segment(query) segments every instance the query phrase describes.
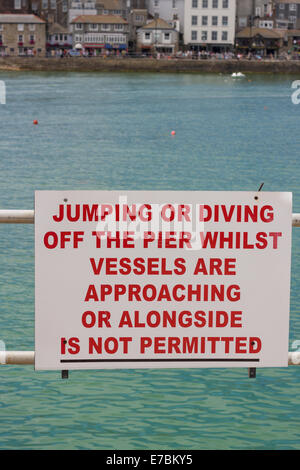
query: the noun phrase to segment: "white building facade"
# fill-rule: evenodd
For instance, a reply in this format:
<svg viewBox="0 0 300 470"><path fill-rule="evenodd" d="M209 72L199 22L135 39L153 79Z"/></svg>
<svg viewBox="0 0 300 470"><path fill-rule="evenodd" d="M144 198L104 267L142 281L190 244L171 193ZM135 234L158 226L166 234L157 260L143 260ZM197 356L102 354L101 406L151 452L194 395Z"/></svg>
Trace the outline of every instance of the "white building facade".
<svg viewBox="0 0 300 470"><path fill-rule="evenodd" d="M214 52L221 52L228 51L233 47L235 38L236 6L236 0L185 0L184 27L184 43L187 48L194 51L207 50Z"/></svg>

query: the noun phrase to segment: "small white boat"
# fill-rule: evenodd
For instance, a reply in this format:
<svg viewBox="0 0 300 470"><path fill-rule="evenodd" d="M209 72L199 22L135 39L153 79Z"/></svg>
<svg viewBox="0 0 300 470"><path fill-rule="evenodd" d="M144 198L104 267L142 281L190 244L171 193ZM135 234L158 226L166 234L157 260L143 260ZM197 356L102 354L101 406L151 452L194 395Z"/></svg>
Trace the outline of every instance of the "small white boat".
<svg viewBox="0 0 300 470"><path fill-rule="evenodd" d="M234 78L245 78L245 75L243 73L239 72L237 73L232 73L231 77Z"/></svg>

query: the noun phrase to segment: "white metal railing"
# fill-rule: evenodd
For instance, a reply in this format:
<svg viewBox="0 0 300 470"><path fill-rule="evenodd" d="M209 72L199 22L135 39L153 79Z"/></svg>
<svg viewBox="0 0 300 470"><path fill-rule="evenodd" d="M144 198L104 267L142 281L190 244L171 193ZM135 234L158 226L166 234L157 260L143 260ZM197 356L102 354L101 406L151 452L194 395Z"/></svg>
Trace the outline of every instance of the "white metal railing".
<svg viewBox="0 0 300 470"><path fill-rule="evenodd" d="M34 364L35 352L33 351L0 351L0 365L10 364L19 365L23 365ZM0 210L0 223L4 223L8 224L13 223L34 224L34 210ZM300 352L297 351L293 352L288 352L288 365L300 365ZM292 226L296 227L300 227L300 213L293 213L292 216Z"/></svg>

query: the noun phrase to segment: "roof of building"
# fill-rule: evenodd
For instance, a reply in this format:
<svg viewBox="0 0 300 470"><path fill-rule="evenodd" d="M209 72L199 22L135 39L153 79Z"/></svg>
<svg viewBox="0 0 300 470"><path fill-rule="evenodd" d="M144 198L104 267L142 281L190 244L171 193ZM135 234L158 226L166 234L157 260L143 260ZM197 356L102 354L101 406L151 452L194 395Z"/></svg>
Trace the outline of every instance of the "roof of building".
<svg viewBox="0 0 300 470"><path fill-rule="evenodd" d="M288 31L287 29L273 28L273 31L277 33L278 35L279 33L279 36L283 38L288 36ZM298 30L290 30L293 31L300 31Z"/></svg>
<svg viewBox="0 0 300 470"><path fill-rule="evenodd" d="M168 23L164 20L160 18L155 18L157 19L152 20L141 28L142 29L169 29L173 30L174 28L173 26Z"/></svg>
<svg viewBox="0 0 300 470"><path fill-rule="evenodd" d="M252 38L258 35L259 35L265 38L275 39L279 39L281 36L280 34L270 29L264 28L250 27L252 28L249 27L245 28L236 35L237 38Z"/></svg>
<svg viewBox="0 0 300 470"><path fill-rule="evenodd" d="M0 14L0 23L21 24L40 24L38 23L44 24L47 22L33 14Z"/></svg>
<svg viewBox="0 0 300 470"><path fill-rule="evenodd" d="M57 23L52 23L54 24L49 24L48 31L51 34L68 34L68 29Z"/></svg>
<svg viewBox="0 0 300 470"><path fill-rule="evenodd" d="M288 35L286 36L294 37L292 36L299 37L300 35L300 30L298 29L291 29L289 30L284 30L284 33Z"/></svg>
<svg viewBox="0 0 300 470"><path fill-rule="evenodd" d="M75 18L70 22L73 23L94 24L128 24L124 19L119 16L115 15L82 15Z"/></svg>

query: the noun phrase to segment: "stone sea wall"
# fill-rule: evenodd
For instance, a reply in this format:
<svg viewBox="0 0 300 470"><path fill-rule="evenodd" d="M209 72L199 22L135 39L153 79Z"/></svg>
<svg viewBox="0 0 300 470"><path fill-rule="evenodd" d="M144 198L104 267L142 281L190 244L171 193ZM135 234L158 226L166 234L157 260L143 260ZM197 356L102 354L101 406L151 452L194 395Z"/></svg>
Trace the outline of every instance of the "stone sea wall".
<svg viewBox="0 0 300 470"><path fill-rule="evenodd" d="M31 71L60 72L69 72L73 71L80 72L149 72L186 73L225 73L242 72L246 73L295 74L300 74L300 61L280 61L216 60L169 59L131 58L117 59L119 58L84 58L78 57L66 58L10 57L5 58L0 57L0 70Z"/></svg>

